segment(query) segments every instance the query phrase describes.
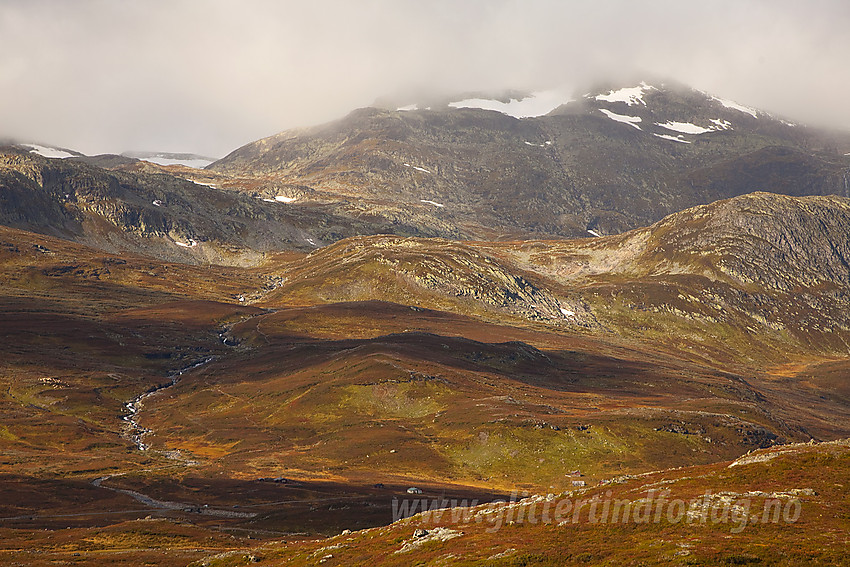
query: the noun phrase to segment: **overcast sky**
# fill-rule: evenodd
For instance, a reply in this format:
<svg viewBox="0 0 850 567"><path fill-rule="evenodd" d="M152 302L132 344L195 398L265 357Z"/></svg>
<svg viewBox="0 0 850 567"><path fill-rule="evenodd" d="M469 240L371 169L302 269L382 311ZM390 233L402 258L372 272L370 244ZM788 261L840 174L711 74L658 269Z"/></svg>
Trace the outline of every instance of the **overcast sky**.
<svg viewBox="0 0 850 567"><path fill-rule="evenodd" d="M0 0L0 135L69 147L89 154L133 150L189 151L219 157L247 142L287 129L331 120L380 97L414 89L458 91L505 88L565 88L569 93L599 81L644 76L667 77L745 104L776 112L795 120L850 129L850 3L845 0L693 0L290 0Z"/></svg>

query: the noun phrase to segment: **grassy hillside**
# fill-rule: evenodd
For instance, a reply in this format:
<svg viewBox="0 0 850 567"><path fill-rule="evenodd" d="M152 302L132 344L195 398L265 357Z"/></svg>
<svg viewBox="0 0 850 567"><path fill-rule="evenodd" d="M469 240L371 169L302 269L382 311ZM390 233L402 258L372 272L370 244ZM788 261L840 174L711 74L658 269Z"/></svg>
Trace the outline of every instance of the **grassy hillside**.
<svg viewBox="0 0 850 567"><path fill-rule="evenodd" d="M797 445L757 451L735 462L655 472L637 477L623 477L605 485L540 495L514 494L504 504L487 504L472 508L452 508L450 499L443 504L447 509L421 513L384 527L356 532L314 542L276 542L257 548L211 557L196 564L217 567L245 564L246 559L265 565L436 565L482 565L505 566L534 565L771 565L848 564L847 532L850 527L850 494L845 482L850 472L850 444L846 441L813 445Z"/></svg>

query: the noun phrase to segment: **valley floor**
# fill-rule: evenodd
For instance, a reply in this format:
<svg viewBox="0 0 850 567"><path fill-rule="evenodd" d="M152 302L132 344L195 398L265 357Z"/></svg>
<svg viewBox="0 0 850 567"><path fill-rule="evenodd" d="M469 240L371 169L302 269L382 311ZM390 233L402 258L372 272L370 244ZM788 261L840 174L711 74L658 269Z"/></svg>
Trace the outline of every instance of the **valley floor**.
<svg viewBox="0 0 850 567"><path fill-rule="evenodd" d="M12 565L188 565L288 564L395 565L424 564L560 565L571 564L666 565L847 563L849 445L834 440L849 437L848 360L840 355L841 330L818 342L828 325L843 329L844 320L824 306L831 291L780 297L700 276L595 276L571 287L556 275L564 256L588 252L585 244L466 243L381 237L351 239L310 255L283 256L255 269L197 266L108 253L50 237L2 227L0 247L0 563ZM628 501L634 508L650 489L688 507L701 498L722 520L698 524L661 518L658 522L602 522L589 516L592 502ZM775 321L807 320L807 335L755 326L766 305L781 305ZM789 521L755 521L766 501L780 503ZM481 505L395 521L399 516L454 503ZM576 520L557 519L558 506L577 507ZM732 519L746 505L754 517Z"/></svg>

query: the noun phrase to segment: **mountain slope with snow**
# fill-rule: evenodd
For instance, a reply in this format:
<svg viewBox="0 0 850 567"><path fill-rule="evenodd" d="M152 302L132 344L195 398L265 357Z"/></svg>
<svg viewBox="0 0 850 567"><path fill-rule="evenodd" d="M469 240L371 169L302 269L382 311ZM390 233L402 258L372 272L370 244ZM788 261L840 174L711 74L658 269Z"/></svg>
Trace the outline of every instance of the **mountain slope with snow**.
<svg viewBox="0 0 850 567"><path fill-rule="evenodd" d="M198 169L206 167L215 161L215 158L189 153L149 152L123 152L121 156L147 161L161 166L180 165Z"/></svg>
<svg viewBox="0 0 850 567"><path fill-rule="evenodd" d="M557 91L538 91L525 96L521 95L517 98L509 98L507 102L501 100L488 98L470 98L448 103L449 108L473 108L496 111L517 118L526 118L543 116L564 104L568 104L572 99Z"/></svg>
<svg viewBox="0 0 850 567"><path fill-rule="evenodd" d="M19 143L15 145L24 151L44 157L54 159L65 159L70 158L81 157L85 154L72 150L49 145L30 143Z"/></svg>
<svg viewBox="0 0 850 567"><path fill-rule="evenodd" d="M413 213L430 201L439 202L465 235L481 238L527 235L543 237L587 236L589 230L605 235L648 224L678 210L730 196L760 190L794 195L821 194L850 195L847 179L850 163L843 154L850 148L850 135L831 136L708 94L674 84L643 84L599 88L573 100L557 93L509 93L502 96L468 95L438 103L359 109L339 121L303 130L289 131L246 145L207 168L222 175L268 179L311 188L313 199L365 203L400 203ZM733 182L720 187L715 179L727 179Z"/></svg>

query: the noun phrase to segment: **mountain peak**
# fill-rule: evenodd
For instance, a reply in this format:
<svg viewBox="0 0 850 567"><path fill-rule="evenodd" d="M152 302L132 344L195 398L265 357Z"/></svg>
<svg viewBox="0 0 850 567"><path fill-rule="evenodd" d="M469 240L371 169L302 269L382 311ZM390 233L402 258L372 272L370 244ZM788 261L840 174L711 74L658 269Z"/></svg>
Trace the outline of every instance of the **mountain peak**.
<svg viewBox="0 0 850 567"><path fill-rule="evenodd" d="M774 135L785 129L796 125L749 106L671 81L642 81L624 86L605 85L586 92L576 103L560 109L556 113L573 115L582 114L608 119L622 124L632 130L636 130L655 137L659 140L683 145L692 144L703 134L716 135L739 129L749 133L759 132Z"/></svg>
<svg viewBox="0 0 850 567"><path fill-rule="evenodd" d="M674 81L654 79L617 84L609 83L597 85L580 96L568 93L566 89L527 90L513 89L468 92L452 95L430 96L422 98L408 97L396 100L389 98L376 101L376 108L401 112L422 111L444 111L452 109L471 109L495 111L516 118L538 118L551 113L569 113L585 108L595 109L613 120L626 124L638 130L646 130L636 124L645 121L644 115L639 121L634 114L642 110L651 111L659 125L674 126L657 132L650 128L659 138L680 143L690 143L690 139L679 134L698 134L732 129L733 119L742 120L766 118L776 120L788 126L794 126L789 122L776 119L766 112ZM702 123L676 129L676 123L690 124L684 117L695 114L694 110L714 111L715 117L702 116ZM671 115L664 120L665 113Z"/></svg>

